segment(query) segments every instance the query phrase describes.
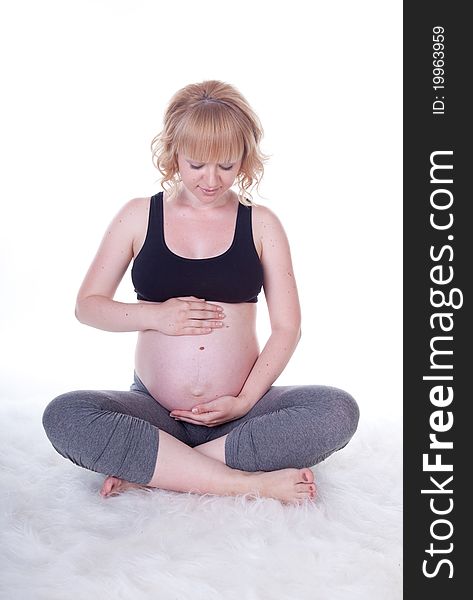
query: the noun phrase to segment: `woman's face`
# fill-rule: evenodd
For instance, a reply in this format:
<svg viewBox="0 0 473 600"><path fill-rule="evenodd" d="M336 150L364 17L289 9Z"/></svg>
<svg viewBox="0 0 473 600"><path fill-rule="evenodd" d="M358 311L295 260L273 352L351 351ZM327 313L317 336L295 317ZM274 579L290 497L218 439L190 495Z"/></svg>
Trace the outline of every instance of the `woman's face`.
<svg viewBox="0 0 473 600"><path fill-rule="evenodd" d="M178 154L178 165L183 185L198 199L206 203L210 203L215 201L231 188L239 172L241 164L241 160L228 163L203 163L194 160L184 155Z"/></svg>

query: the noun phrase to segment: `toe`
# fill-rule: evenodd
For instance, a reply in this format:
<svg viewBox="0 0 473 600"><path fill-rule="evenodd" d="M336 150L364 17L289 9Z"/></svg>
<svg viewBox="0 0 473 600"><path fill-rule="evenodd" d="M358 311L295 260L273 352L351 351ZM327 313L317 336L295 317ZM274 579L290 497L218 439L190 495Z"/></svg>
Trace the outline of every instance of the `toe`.
<svg viewBox="0 0 473 600"><path fill-rule="evenodd" d="M118 494L120 486L121 480L111 476L109 476L104 482L100 494L105 497Z"/></svg>
<svg viewBox="0 0 473 600"><path fill-rule="evenodd" d="M311 490L310 489L310 485L306 483L299 483L296 485L296 489L297 493L302 493L309 494Z"/></svg>
<svg viewBox="0 0 473 600"><path fill-rule="evenodd" d="M306 491L299 491L297 494L297 498L301 501L306 501L304 500L310 501L314 501L316 497L316 493L308 490L304 490Z"/></svg>
<svg viewBox="0 0 473 600"><path fill-rule="evenodd" d="M301 478L302 482L313 483L314 479L314 475L311 469L307 468L305 468L300 471Z"/></svg>

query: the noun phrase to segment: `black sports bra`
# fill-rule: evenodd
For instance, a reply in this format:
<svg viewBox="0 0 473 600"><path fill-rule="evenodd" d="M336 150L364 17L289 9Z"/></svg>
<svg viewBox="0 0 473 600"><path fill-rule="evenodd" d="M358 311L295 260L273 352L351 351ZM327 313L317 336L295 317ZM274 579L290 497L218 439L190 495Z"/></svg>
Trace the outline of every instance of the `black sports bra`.
<svg viewBox="0 0 473 600"><path fill-rule="evenodd" d="M165 243L163 217L163 193L161 192L151 197L147 234L143 246L134 260L131 272L132 281L139 300L162 302L174 297L187 296L194 296L210 301L218 301L226 303L238 303L257 302L257 297L263 285L263 268L254 244L252 229L252 207L239 204L233 241L230 247L223 253L214 257L198 259L181 257L172 252Z"/></svg>

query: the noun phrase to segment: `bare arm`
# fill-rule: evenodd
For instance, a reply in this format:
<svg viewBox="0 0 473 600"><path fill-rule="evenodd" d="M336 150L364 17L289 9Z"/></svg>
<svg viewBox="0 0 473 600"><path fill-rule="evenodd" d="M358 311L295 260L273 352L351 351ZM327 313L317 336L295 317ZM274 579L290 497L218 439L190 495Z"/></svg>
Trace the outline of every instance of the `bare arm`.
<svg viewBox="0 0 473 600"><path fill-rule="evenodd" d="M282 372L292 356L301 336L301 313L288 240L280 221L270 210L264 207L255 207L253 219L257 219L256 228L260 233L262 248L261 258L264 270L264 290L268 306L271 328L271 334L253 367L239 395L251 407L261 398Z"/></svg>
<svg viewBox="0 0 473 600"><path fill-rule="evenodd" d="M116 332L141 331L152 329L170 335L189 335L209 333L216 327L220 326L220 318L221 307L193 297L181 298L174 298L162 303L123 303L113 299L118 286L144 238L148 221L149 200L145 198L131 200L121 209L110 224L81 286L77 297L75 313L80 322L103 330Z"/></svg>

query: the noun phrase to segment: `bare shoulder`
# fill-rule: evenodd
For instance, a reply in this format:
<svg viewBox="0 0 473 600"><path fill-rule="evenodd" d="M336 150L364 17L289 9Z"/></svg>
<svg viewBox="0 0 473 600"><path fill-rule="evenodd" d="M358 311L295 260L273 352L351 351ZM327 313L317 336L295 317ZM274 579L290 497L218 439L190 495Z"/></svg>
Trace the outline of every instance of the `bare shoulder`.
<svg viewBox="0 0 473 600"><path fill-rule="evenodd" d="M122 206L113 219L110 225L108 233L111 237L121 241L132 249L132 253L135 257L144 242L149 219L150 197L138 197L130 200Z"/></svg>
<svg viewBox="0 0 473 600"><path fill-rule="evenodd" d="M149 197L147 198L135 198L128 201L120 208L111 221L109 228L109 233L117 233L121 235L126 235L133 238L140 233L142 229L148 222L149 206Z"/></svg>
<svg viewBox="0 0 473 600"><path fill-rule="evenodd" d="M140 221L143 217L147 217L149 213L150 197L141 197L139 198L134 198L125 203L118 212L115 218L120 222L126 221L129 222Z"/></svg>
<svg viewBox="0 0 473 600"><path fill-rule="evenodd" d="M277 215L269 208L263 205L253 205L253 226L255 238L262 240L267 240L275 237L278 238L282 237L285 238L285 234L283 226Z"/></svg>

